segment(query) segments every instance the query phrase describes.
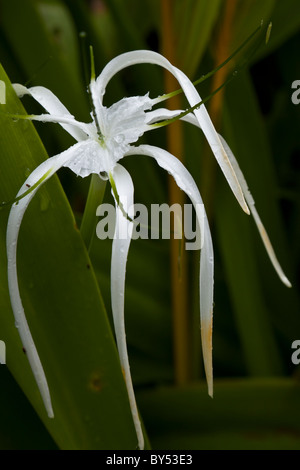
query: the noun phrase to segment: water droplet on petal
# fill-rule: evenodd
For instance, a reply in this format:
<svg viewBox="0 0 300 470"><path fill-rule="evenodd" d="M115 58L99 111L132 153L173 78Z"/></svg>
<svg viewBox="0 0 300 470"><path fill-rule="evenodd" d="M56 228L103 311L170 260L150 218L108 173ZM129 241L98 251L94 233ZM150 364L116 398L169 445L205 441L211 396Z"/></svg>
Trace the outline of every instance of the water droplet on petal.
<svg viewBox="0 0 300 470"><path fill-rule="evenodd" d="M125 136L123 134L119 134L115 136L114 140L119 144L123 143L125 139Z"/></svg>

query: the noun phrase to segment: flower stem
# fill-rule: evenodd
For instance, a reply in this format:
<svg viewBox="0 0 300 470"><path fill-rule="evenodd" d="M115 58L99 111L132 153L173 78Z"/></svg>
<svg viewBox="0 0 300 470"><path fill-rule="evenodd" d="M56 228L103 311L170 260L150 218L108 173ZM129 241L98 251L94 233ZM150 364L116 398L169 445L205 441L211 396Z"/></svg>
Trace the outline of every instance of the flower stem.
<svg viewBox="0 0 300 470"><path fill-rule="evenodd" d="M97 174L93 174L91 179L88 196L82 220L80 230L83 239L88 250L89 251L91 247L95 232L96 222L96 210L98 206L102 201L104 196L106 185L106 181L102 180Z"/></svg>
<svg viewBox="0 0 300 470"><path fill-rule="evenodd" d="M173 331L174 357L175 382L181 385L187 383L190 377L190 335L189 329L187 283L187 265L185 253L180 250L179 240L171 239L171 273L172 295ZM176 63L175 40L172 21L172 1L165 0L161 2L162 8L162 43L163 55L169 59L171 63ZM167 142L168 150L178 158L182 157L183 151L183 138L181 122L177 121L167 128ZM175 203L184 204L183 195L174 181L171 177L169 180L169 199L170 205ZM165 86L167 93L174 89L177 84L174 78L167 71L165 74ZM177 109L181 109L181 97L175 93L169 103Z"/></svg>

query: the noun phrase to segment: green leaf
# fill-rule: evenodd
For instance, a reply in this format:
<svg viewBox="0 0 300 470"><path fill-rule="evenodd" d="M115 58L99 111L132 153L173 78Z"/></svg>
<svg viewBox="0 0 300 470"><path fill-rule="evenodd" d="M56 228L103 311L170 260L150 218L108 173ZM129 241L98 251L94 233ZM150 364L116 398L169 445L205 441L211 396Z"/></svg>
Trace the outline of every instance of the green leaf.
<svg viewBox="0 0 300 470"><path fill-rule="evenodd" d="M200 2L195 2L192 0L188 0L184 2L177 1L176 4L174 23L174 30L181 33L176 33L177 47L176 54L182 70L188 75L191 80L195 75L198 66L211 38L212 31L220 11L221 0L203 0Z"/></svg>
<svg viewBox="0 0 300 470"><path fill-rule="evenodd" d="M7 345L7 365L39 415L58 446L63 449L135 449L137 442L125 385L113 337L91 263L68 203L57 178L53 177L38 192L25 215L20 234L18 252L18 270L21 295L28 322L48 380L55 416L52 420L48 418L14 324L8 292L6 271L5 234L9 208L5 207L0 212L0 246L2 262L0 268L0 337ZM1 132L0 149L1 168L0 201L13 199L26 176L44 160L47 156L33 125L27 121L14 122L2 113L0 117ZM7 105L1 105L1 111L25 114L24 110L12 89L4 72L1 67L0 78L5 81L7 89Z"/></svg>
<svg viewBox="0 0 300 470"><path fill-rule="evenodd" d="M220 380L215 383L214 400L207 396L206 386L199 384L179 388L164 387L140 393L138 399L154 449L190 450L194 449L205 450L269 450L300 449L299 438L300 429L299 382L291 379L261 379L259 380Z"/></svg>

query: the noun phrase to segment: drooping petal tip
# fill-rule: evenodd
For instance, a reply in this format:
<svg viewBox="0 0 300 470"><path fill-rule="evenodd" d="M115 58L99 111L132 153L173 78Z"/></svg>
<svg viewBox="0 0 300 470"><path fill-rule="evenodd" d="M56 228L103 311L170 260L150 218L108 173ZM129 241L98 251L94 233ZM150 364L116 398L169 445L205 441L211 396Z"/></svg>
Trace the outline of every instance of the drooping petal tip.
<svg viewBox="0 0 300 470"><path fill-rule="evenodd" d="M211 313L211 319L206 320L202 321L201 328L201 334L202 346L204 366L209 396L213 399L213 372L212 349L212 334L213 330L212 321L212 311Z"/></svg>

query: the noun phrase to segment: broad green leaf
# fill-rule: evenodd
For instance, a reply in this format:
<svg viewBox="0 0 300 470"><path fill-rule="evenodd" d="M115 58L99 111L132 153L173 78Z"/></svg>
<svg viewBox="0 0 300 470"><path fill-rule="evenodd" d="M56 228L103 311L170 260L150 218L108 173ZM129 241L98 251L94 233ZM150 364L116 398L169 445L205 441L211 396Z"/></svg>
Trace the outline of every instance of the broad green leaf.
<svg viewBox="0 0 300 470"><path fill-rule="evenodd" d="M58 446L62 449L135 449L137 441L133 425L125 386L113 337L91 263L75 222L74 218L57 178L55 176L39 190L25 215L20 233L18 253L18 270L21 295L28 322L48 380L55 416L52 420L47 417L35 382L15 326L8 293L6 271L5 234L9 207L2 208L0 215L1 239L0 336L7 346L7 365L46 426ZM24 121L16 122L1 113L1 136L0 145L1 173L0 200L5 201L13 199L25 178L47 155L31 123ZM1 112L26 113L15 95L2 68L1 77L7 84L7 105L1 105Z"/></svg>

